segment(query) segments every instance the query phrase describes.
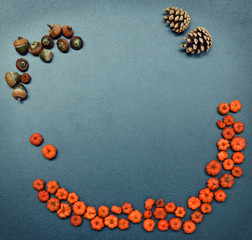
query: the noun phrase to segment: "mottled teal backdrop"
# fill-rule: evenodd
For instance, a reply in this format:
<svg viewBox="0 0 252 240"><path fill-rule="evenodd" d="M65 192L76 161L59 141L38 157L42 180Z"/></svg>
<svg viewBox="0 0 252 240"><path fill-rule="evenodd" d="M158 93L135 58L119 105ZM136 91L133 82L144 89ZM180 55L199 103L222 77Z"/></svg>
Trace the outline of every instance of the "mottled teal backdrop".
<svg viewBox="0 0 252 240"><path fill-rule="evenodd" d="M0 14L1 77L0 86L0 162L0 238L4 240L65 239L212 239L249 239L252 233L251 227L252 147L251 98L252 87L251 48L252 30L252 2L228 0L179 0L167 1L163 0L57 1L1 1ZM242 166L245 176L236 180L233 188L227 191L227 200L220 204L213 202L213 212L204 217L203 223L197 225L197 230L192 236L171 231L161 232L156 229L151 233L145 232L140 224L131 226L127 231L105 229L101 232L92 231L86 219L78 229L71 226L70 219L64 220L48 211L46 205L38 201L32 182L39 177L47 181L56 180L70 192L76 192L87 205L98 207L103 204L110 207L114 204L119 205L126 201L131 202L134 208L144 211L144 201L148 198L163 198L166 202L173 201L178 205L186 207L187 199L206 186L205 165L217 156L216 142L222 135L215 123L220 117L216 107L222 102L229 102L238 98L243 104L242 111L234 115L236 119L244 122L246 129L242 135L247 139L247 147L244 152L246 158ZM19 57L12 44L18 36L26 37L31 41L40 40L48 31L47 23L73 26L75 33L84 39L85 45L81 51L70 50L67 54L63 54L53 47L53 63L47 64L28 53L25 57L30 63L28 72L32 77L31 83L27 85L28 99L20 104L10 96L12 89L6 84L4 76L7 71L16 71L15 62ZM188 32L199 26L205 27L213 36L213 46L209 53L191 57L179 48L185 34L175 35L163 21L163 9L171 5L187 10L192 19ZM42 157L41 148L32 146L29 142L29 135L38 131L44 136L44 144L54 144L58 150L57 158L51 162ZM191 212L187 207L188 213L185 219L189 218Z"/></svg>

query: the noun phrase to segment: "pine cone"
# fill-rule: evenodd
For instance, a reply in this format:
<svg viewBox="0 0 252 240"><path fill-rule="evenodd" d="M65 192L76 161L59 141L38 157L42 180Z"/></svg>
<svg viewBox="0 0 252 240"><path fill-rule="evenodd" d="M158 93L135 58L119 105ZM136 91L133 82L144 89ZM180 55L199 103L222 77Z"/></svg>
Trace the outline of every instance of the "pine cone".
<svg viewBox="0 0 252 240"><path fill-rule="evenodd" d="M166 23L170 24L170 27L174 32L179 33L180 33L186 30L188 27L190 23L190 17L188 13L182 9L179 10L177 7L170 7L163 10L168 14L164 16L164 19L167 20Z"/></svg>
<svg viewBox="0 0 252 240"><path fill-rule="evenodd" d="M186 47L186 53L191 54L197 53L198 54L201 52L205 51L208 52L212 45L212 37L208 31L204 28L203 27L200 27L196 28L186 35L188 35L188 37L184 37L184 38L186 41L186 43L181 45L182 49L184 47Z"/></svg>

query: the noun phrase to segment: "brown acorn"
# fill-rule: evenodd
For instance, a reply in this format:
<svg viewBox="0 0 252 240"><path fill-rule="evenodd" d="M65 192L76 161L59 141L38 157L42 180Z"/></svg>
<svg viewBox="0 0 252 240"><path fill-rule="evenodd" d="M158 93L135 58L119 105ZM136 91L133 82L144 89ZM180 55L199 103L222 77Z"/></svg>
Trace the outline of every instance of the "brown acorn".
<svg viewBox="0 0 252 240"><path fill-rule="evenodd" d="M52 38L48 35L44 35L41 40L42 46L47 49L51 49L52 48L54 43Z"/></svg>
<svg viewBox="0 0 252 240"><path fill-rule="evenodd" d="M83 42L82 38L78 37L79 36L75 36L70 39L70 44L71 48L75 49L73 50L78 50L82 48L83 44Z"/></svg>
<svg viewBox="0 0 252 240"><path fill-rule="evenodd" d="M27 96L27 94L26 89L23 84L19 83L17 84L16 84L13 90L12 95L13 97L19 101L24 100Z"/></svg>
<svg viewBox="0 0 252 240"><path fill-rule="evenodd" d="M65 39L59 39L57 42L57 46L60 51L64 53L66 53L68 51L69 47L68 41Z"/></svg>
<svg viewBox="0 0 252 240"><path fill-rule="evenodd" d="M21 54L21 55L25 55L27 53L28 49L28 40L26 38L18 37L18 39L14 41L14 43L13 44L17 52Z"/></svg>
<svg viewBox="0 0 252 240"><path fill-rule="evenodd" d="M61 26L58 24L54 24L53 26L49 24L47 24L50 29L49 30L49 34L53 39L58 38L61 34Z"/></svg>
<svg viewBox="0 0 252 240"><path fill-rule="evenodd" d="M16 72L8 72L5 74L5 78L7 83L10 87L14 87L19 81L20 83L20 75Z"/></svg>
<svg viewBox="0 0 252 240"><path fill-rule="evenodd" d="M19 58L16 62L16 66L20 71L25 72L28 68L29 64L27 60L23 58Z"/></svg>
<svg viewBox="0 0 252 240"><path fill-rule="evenodd" d="M35 42L33 42L30 44L28 49L31 54L35 55L39 55L39 54L42 50L42 46L41 42L33 41Z"/></svg>
<svg viewBox="0 0 252 240"><path fill-rule="evenodd" d="M30 82L31 78L29 74L27 73L23 73L21 76L21 82L27 84Z"/></svg>
<svg viewBox="0 0 252 240"><path fill-rule="evenodd" d="M74 32L71 26L67 25L64 25L62 28L62 34L67 38L71 38Z"/></svg>
<svg viewBox="0 0 252 240"><path fill-rule="evenodd" d="M45 49L41 51L39 55L39 56L41 59L42 60L45 62L50 62L52 58L53 54L52 54L51 50Z"/></svg>
<svg viewBox="0 0 252 240"><path fill-rule="evenodd" d="M192 54L196 53L199 54L199 53L204 51L208 52L212 45L212 37L210 33L204 28L203 27L200 27L196 28L186 35L188 35L188 37L184 37L184 38L186 41L186 43L181 45L182 48L186 48L186 53L188 54Z"/></svg>
<svg viewBox="0 0 252 240"><path fill-rule="evenodd" d="M164 9L164 10L166 14L164 17L164 18L169 25L172 30L177 33L180 33L186 30L188 27L190 23L190 17L188 13L182 9L180 9L173 7L169 6L171 7Z"/></svg>

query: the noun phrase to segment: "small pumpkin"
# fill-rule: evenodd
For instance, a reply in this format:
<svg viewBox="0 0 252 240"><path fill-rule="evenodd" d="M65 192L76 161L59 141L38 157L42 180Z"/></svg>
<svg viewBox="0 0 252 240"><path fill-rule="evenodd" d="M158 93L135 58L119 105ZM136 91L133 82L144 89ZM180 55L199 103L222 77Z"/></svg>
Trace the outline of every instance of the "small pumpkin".
<svg viewBox="0 0 252 240"><path fill-rule="evenodd" d="M118 228L121 230L125 230L129 228L129 221L124 218L121 218L118 222Z"/></svg>
<svg viewBox="0 0 252 240"><path fill-rule="evenodd" d="M58 199L61 200L67 200L68 195L68 191L64 188L59 188L56 193L57 194L55 194Z"/></svg>
<svg viewBox="0 0 252 240"><path fill-rule="evenodd" d="M215 176L219 174L222 168L221 164L216 160L213 160L209 162L206 167L206 171L208 175L210 175Z"/></svg>
<svg viewBox="0 0 252 240"><path fill-rule="evenodd" d="M14 41L14 43L13 44L16 50L19 54L24 55L27 53L28 49L28 40L26 38L18 37L18 39Z"/></svg>
<svg viewBox="0 0 252 240"><path fill-rule="evenodd" d="M132 204L130 203L125 202L121 207L123 213L125 214L129 214L133 211Z"/></svg>
<svg viewBox="0 0 252 240"><path fill-rule="evenodd" d="M104 225L111 229L113 229L117 227L118 225L118 217L117 217L114 215L110 214L109 216L105 217L104 221Z"/></svg>
<svg viewBox="0 0 252 240"><path fill-rule="evenodd" d="M231 146L232 150L238 152L238 151L242 151L246 146L246 142L244 138L240 137L234 137L231 141Z"/></svg>
<svg viewBox="0 0 252 240"><path fill-rule="evenodd" d="M227 114L230 110L230 108L229 104L225 103L221 103L218 107L218 109L219 113L223 115Z"/></svg>
<svg viewBox="0 0 252 240"><path fill-rule="evenodd" d="M176 212L174 212L176 217L183 218L185 215L186 213L186 209L185 211L184 207L177 207L175 211Z"/></svg>
<svg viewBox="0 0 252 240"><path fill-rule="evenodd" d="M38 199L42 202L47 202L50 196L48 192L44 190L40 190L42 191L39 191L37 195Z"/></svg>
<svg viewBox="0 0 252 240"><path fill-rule="evenodd" d="M223 161L228 158L228 155L226 151L220 151L217 155L218 159L221 161Z"/></svg>
<svg viewBox="0 0 252 240"><path fill-rule="evenodd" d="M77 194L73 192L74 193L69 193L68 196L67 201L71 204L72 204L78 201L79 198Z"/></svg>
<svg viewBox="0 0 252 240"><path fill-rule="evenodd" d="M47 192L52 193L50 194L55 194L59 188L59 184L54 180L50 181L47 183Z"/></svg>
<svg viewBox="0 0 252 240"><path fill-rule="evenodd" d="M219 128L221 129L225 128L226 124L225 126L225 123L220 120L219 119L216 123Z"/></svg>
<svg viewBox="0 0 252 240"><path fill-rule="evenodd" d="M158 199L155 203L156 208L160 207L164 207L165 205L164 200L162 199Z"/></svg>
<svg viewBox="0 0 252 240"><path fill-rule="evenodd" d="M148 210L152 210L153 205L155 204L155 200L153 199L147 199L145 202L145 209Z"/></svg>
<svg viewBox="0 0 252 240"><path fill-rule="evenodd" d="M233 128L227 128L229 127L225 128L222 132L222 136L226 139L230 140L235 136L235 132Z"/></svg>
<svg viewBox="0 0 252 240"><path fill-rule="evenodd" d="M224 202L226 198L226 194L223 190L219 189L218 190L214 192L214 196L216 201L220 202Z"/></svg>
<svg viewBox="0 0 252 240"><path fill-rule="evenodd" d="M176 206L174 202L170 202L166 204L165 207L164 207L167 213L174 213L176 209Z"/></svg>
<svg viewBox="0 0 252 240"><path fill-rule="evenodd" d="M27 97L27 93L26 88L22 85L24 84L19 83L15 85L12 92L12 96L19 101L19 102L23 100Z"/></svg>
<svg viewBox="0 0 252 240"><path fill-rule="evenodd" d="M60 206L61 205L59 200L56 198L53 197L51 198L47 201L47 207L51 212L55 212L59 210Z"/></svg>
<svg viewBox="0 0 252 240"><path fill-rule="evenodd" d="M182 226L182 222L180 218L171 218L169 221L170 229L174 231L179 231Z"/></svg>
<svg viewBox="0 0 252 240"><path fill-rule="evenodd" d="M42 179L39 178L37 179L33 182L33 188L38 191L40 191L44 189L45 183Z"/></svg>
<svg viewBox="0 0 252 240"><path fill-rule="evenodd" d="M144 216L143 214L144 218L148 219L152 217L152 212L149 210L145 210L144 212Z"/></svg>
<svg viewBox="0 0 252 240"><path fill-rule="evenodd" d="M57 211L57 215L61 218L66 218L70 216L71 214L71 206L67 203L61 203L59 210Z"/></svg>
<svg viewBox="0 0 252 240"><path fill-rule="evenodd" d="M233 124L233 128L236 134L237 133L238 134L244 131L244 124L241 122L238 121Z"/></svg>
<svg viewBox="0 0 252 240"><path fill-rule="evenodd" d="M230 105L230 109L231 111L236 113L237 112L242 108L242 105L240 101L239 100L235 100L231 102Z"/></svg>
<svg viewBox="0 0 252 240"><path fill-rule="evenodd" d="M238 178L242 176L243 175L243 171L241 167L235 166L232 170L231 172L234 177Z"/></svg>
<svg viewBox="0 0 252 240"><path fill-rule="evenodd" d="M135 210L131 212L128 216L128 218L131 222L136 223L140 223L142 219L142 214L139 210Z"/></svg>
<svg viewBox="0 0 252 240"><path fill-rule="evenodd" d="M21 79L19 74L16 72L7 72L5 75L5 79L7 83L10 87L14 87L19 81L20 83L20 79Z"/></svg>
<svg viewBox="0 0 252 240"><path fill-rule="evenodd" d="M157 219L165 219L167 215L167 213L164 208L155 208L154 213L153 211L153 216Z"/></svg>
<svg viewBox="0 0 252 240"><path fill-rule="evenodd" d="M225 173L219 178L221 179L219 179L221 187L226 188L232 188L232 187L234 183L234 177L232 175Z"/></svg>
<svg viewBox="0 0 252 240"><path fill-rule="evenodd" d="M161 231L167 231L169 228L169 224L167 220L163 219L164 220L159 220L158 225L158 229Z"/></svg>
<svg viewBox="0 0 252 240"><path fill-rule="evenodd" d="M121 214L122 210L121 207L120 207L113 205L111 208L111 212L118 214Z"/></svg>
<svg viewBox="0 0 252 240"><path fill-rule="evenodd" d="M42 50L42 46L41 42L35 41L30 44L28 49L31 54L35 55L39 55L39 54Z"/></svg>
<svg viewBox="0 0 252 240"><path fill-rule="evenodd" d="M228 171L233 169L234 165L234 161L231 159L227 159L225 160L224 160L223 164L223 168Z"/></svg>
<svg viewBox="0 0 252 240"><path fill-rule="evenodd" d="M211 178L209 178L207 182L207 187L211 190L213 191L219 188L219 180L215 177Z"/></svg>
<svg viewBox="0 0 252 240"><path fill-rule="evenodd" d="M152 232L154 229L156 224L154 220L152 219L145 219L143 223L143 227L145 231L146 230L148 232Z"/></svg>
<svg viewBox="0 0 252 240"><path fill-rule="evenodd" d="M50 160L56 157L57 150L56 149L53 145L47 145L42 148L42 153L44 157Z"/></svg>
<svg viewBox="0 0 252 240"><path fill-rule="evenodd" d="M56 24L52 25L48 24L46 25L50 28L49 30L49 34L53 39L58 38L61 34L61 26L58 24Z"/></svg>
<svg viewBox="0 0 252 240"><path fill-rule="evenodd" d="M205 214L211 213L212 209L212 207L210 203L203 203L200 208L200 211Z"/></svg>
<svg viewBox="0 0 252 240"><path fill-rule="evenodd" d="M193 196L189 198L188 201L188 207L192 209L193 210L195 210L200 207L201 203L201 200L200 199Z"/></svg>
<svg viewBox="0 0 252 240"><path fill-rule="evenodd" d="M86 204L82 201L78 201L74 203L72 209L73 207L74 214L77 215L84 215L85 212L87 207L86 208Z"/></svg>
<svg viewBox="0 0 252 240"><path fill-rule="evenodd" d="M234 117L233 117L229 114L227 115L223 118L223 121L227 127L228 126L234 125L233 124L235 120Z"/></svg>
<svg viewBox="0 0 252 240"><path fill-rule="evenodd" d="M103 205L99 207L98 210L98 216L104 218L108 216L109 214L109 208Z"/></svg>
<svg viewBox="0 0 252 240"><path fill-rule="evenodd" d="M239 164L243 163L243 162L245 158L244 154L240 152L235 152L232 157L233 161L237 164Z"/></svg>
<svg viewBox="0 0 252 240"><path fill-rule="evenodd" d="M220 139L217 143L218 149L221 151L226 151L230 146L229 141L226 139Z"/></svg>
<svg viewBox="0 0 252 240"><path fill-rule="evenodd" d="M97 231L99 231L103 229L104 227L104 220L101 218L97 216L95 218L90 221L91 225L91 228Z"/></svg>
<svg viewBox="0 0 252 240"><path fill-rule="evenodd" d="M200 190L199 197L200 200L204 203L210 203L212 201L214 194L209 188L205 188L205 189Z"/></svg>
<svg viewBox="0 0 252 240"><path fill-rule="evenodd" d="M201 223L203 219L203 214L199 211L194 211L191 215L191 220L195 223Z"/></svg>
<svg viewBox="0 0 252 240"><path fill-rule="evenodd" d="M188 234L189 234L193 233L196 229L196 226L194 222L190 220L188 220L184 222L183 227L183 231Z"/></svg>
<svg viewBox="0 0 252 240"><path fill-rule="evenodd" d="M41 134L37 133L35 133L31 135L30 138L30 143L36 146L42 145L41 144L43 141L43 136L42 138Z"/></svg>
<svg viewBox="0 0 252 240"><path fill-rule="evenodd" d="M94 217L95 219L96 213L96 209L94 207L88 206L86 209L86 211L84 215L84 219L85 218L89 220L93 219Z"/></svg>
<svg viewBox="0 0 252 240"><path fill-rule="evenodd" d="M78 215L73 215L70 220L72 225L76 227L80 225L81 225L82 221L82 217Z"/></svg>
<svg viewBox="0 0 252 240"><path fill-rule="evenodd" d="M62 34L67 38L71 38L74 32L71 26L67 25L64 25L62 28Z"/></svg>

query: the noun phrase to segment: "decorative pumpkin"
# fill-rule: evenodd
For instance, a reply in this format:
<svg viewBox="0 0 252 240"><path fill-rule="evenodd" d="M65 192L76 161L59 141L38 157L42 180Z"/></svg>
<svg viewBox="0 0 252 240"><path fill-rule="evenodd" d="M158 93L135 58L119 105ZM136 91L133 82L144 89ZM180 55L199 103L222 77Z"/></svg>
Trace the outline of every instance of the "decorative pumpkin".
<svg viewBox="0 0 252 240"><path fill-rule="evenodd" d="M243 162L245 158L244 154L240 152L235 152L232 157L232 158L234 162L234 163L239 164L243 163Z"/></svg>
<svg viewBox="0 0 252 240"><path fill-rule="evenodd" d="M59 210L60 206L61 205L59 200L56 198L53 197L51 198L47 201L47 207L51 212L55 212Z"/></svg>
<svg viewBox="0 0 252 240"><path fill-rule="evenodd" d="M238 151L236 152L241 151L246 147L246 142L244 138L240 137L234 137L231 141L231 147L233 151Z"/></svg>
<svg viewBox="0 0 252 240"><path fill-rule="evenodd" d="M205 214L211 213L212 209L212 207L210 203L203 203L200 208L200 211Z"/></svg>
<svg viewBox="0 0 252 240"><path fill-rule="evenodd" d="M143 224L143 228L148 232L152 232L154 229L156 224L154 220L152 219L148 219L144 220Z"/></svg>
<svg viewBox="0 0 252 240"><path fill-rule="evenodd" d="M231 172L234 177L238 178L242 176L243 175L243 171L241 167L235 166L232 170Z"/></svg>
<svg viewBox="0 0 252 240"><path fill-rule="evenodd" d="M47 202L49 198L49 193L47 191L43 190L39 191L37 195L38 199L42 202Z"/></svg>
<svg viewBox="0 0 252 240"><path fill-rule="evenodd" d="M244 131L244 124L241 122L238 121L233 124L233 128L236 134L237 132L238 134Z"/></svg>
<svg viewBox="0 0 252 240"><path fill-rule="evenodd" d="M54 43L52 38L48 35L44 35L41 40L41 43L43 47L47 49L51 49L52 48Z"/></svg>
<svg viewBox="0 0 252 240"><path fill-rule="evenodd" d="M36 55L40 55L38 54L42 51L42 47L43 48L41 43L37 41L35 41L30 44L28 49L31 54Z"/></svg>
<svg viewBox="0 0 252 240"><path fill-rule="evenodd" d="M44 189L45 182L41 179L39 178L33 182L33 188L38 191L40 191Z"/></svg>
<svg viewBox="0 0 252 240"><path fill-rule="evenodd" d="M183 218L185 216L186 212L184 208L185 207L177 207L175 211L175 216L181 218Z"/></svg>
<svg viewBox="0 0 252 240"><path fill-rule="evenodd" d="M222 136L226 139L230 140L235 136L235 132L233 128L225 128L222 132Z"/></svg>
<svg viewBox="0 0 252 240"><path fill-rule="evenodd" d="M227 114L230 110L230 108L229 104L225 103L221 103L218 107L218 109L219 113L223 115Z"/></svg>
<svg viewBox="0 0 252 240"><path fill-rule="evenodd" d="M98 216L104 218L108 216L109 214L109 208L103 205L104 206L100 206L98 209Z"/></svg>
<svg viewBox="0 0 252 240"><path fill-rule="evenodd" d="M109 216L105 217L104 221L104 225L111 229L113 229L117 227L118 225L118 217L117 217L114 215L110 214Z"/></svg>
<svg viewBox="0 0 252 240"><path fill-rule="evenodd" d="M22 83L26 84L30 83L31 78L29 74L27 73L23 73L20 78Z"/></svg>
<svg viewBox="0 0 252 240"><path fill-rule="evenodd" d="M229 141L225 139L220 139L217 143L218 149L221 151L226 151L230 146Z"/></svg>
<svg viewBox="0 0 252 240"><path fill-rule="evenodd" d="M210 175L214 176L218 175L222 168L221 164L216 160L213 160L209 162L206 167L206 171L208 175Z"/></svg>
<svg viewBox="0 0 252 240"><path fill-rule="evenodd" d="M211 192L209 188L207 188L200 190L199 197L199 199L204 203L210 203L212 201L214 194L215 193Z"/></svg>
<svg viewBox="0 0 252 240"><path fill-rule="evenodd" d="M76 193L72 192L74 193L69 193L68 196L67 201L71 204L72 204L78 201L79 198Z"/></svg>
<svg viewBox="0 0 252 240"><path fill-rule="evenodd" d="M131 212L128 216L128 218L131 222L136 223L140 223L142 219L142 214L139 210L135 210Z"/></svg>
<svg viewBox="0 0 252 240"><path fill-rule="evenodd" d="M41 59L43 61L47 63L50 62L53 56L52 51L47 49L43 49L40 53L39 56Z"/></svg>
<svg viewBox="0 0 252 240"><path fill-rule="evenodd" d="M90 221L91 225L91 228L97 231L99 231L103 229L104 227L104 220L101 218L97 216L95 218Z"/></svg>
<svg viewBox="0 0 252 240"><path fill-rule="evenodd" d="M228 155L226 151L220 151L217 155L218 159L221 161L223 161L228 158Z"/></svg>
<svg viewBox="0 0 252 240"><path fill-rule="evenodd" d="M55 194L58 199L61 200L67 200L68 195L68 191L64 188L59 188L56 193L57 194Z"/></svg>
<svg viewBox="0 0 252 240"><path fill-rule="evenodd" d="M57 215L61 218L66 218L70 216L71 214L71 206L67 203L61 203L59 210L57 211Z"/></svg>
<svg viewBox="0 0 252 240"><path fill-rule="evenodd" d="M85 202L81 201L78 201L74 203L72 208L74 212L75 215L84 215L85 212L87 207L86 206Z"/></svg>
<svg viewBox="0 0 252 240"><path fill-rule="evenodd" d="M54 180L50 181L47 183L47 192L52 193L50 194L55 194L59 188L59 187L58 183Z"/></svg>
<svg viewBox="0 0 252 240"><path fill-rule="evenodd" d="M234 117L233 117L229 114L227 115L223 118L223 121L226 126L230 126L233 125L234 121L235 121Z"/></svg>
<svg viewBox="0 0 252 240"><path fill-rule="evenodd" d="M222 175L219 180L220 182L221 187L226 188L232 188L232 187L234 183L234 177L231 175L226 173Z"/></svg>
<svg viewBox="0 0 252 240"><path fill-rule="evenodd" d="M176 206L174 202L170 202L166 204L165 207L164 207L167 213L174 213L176 209Z"/></svg>
<svg viewBox="0 0 252 240"><path fill-rule="evenodd" d="M180 218L171 218L169 221L169 225L171 230L175 231L179 231L182 226L182 222Z"/></svg>
<svg viewBox="0 0 252 240"><path fill-rule="evenodd" d="M24 72L28 69L29 65L28 61L24 58L19 58L18 60L17 58L16 65L17 69L23 72Z"/></svg>
<svg viewBox="0 0 252 240"><path fill-rule="evenodd" d="M84 218L85 218L89 220L93 219L96 215L96 209L93 207L90 206L86 208L86 213L85 211Z"/></svg>
<svg viewBox="0 0 252 240"><path fill-rule="evenodd" d="M72 225L76 227L80 225L81 225L82 221L82 217L78 215L73 215L70 220Z"/></svg>
<svg viewBox="0 0 252 240"><path fill-rule="evenodd" d="M21 54L21 55L25 55L27 53L28 49L28 40L26 38L18 37L18 39L14 41L14 43L13 44L17 52Z"/></svg>
<svg viewBox="0 0 252 240"><path fill-rule="evenodd" d="M226 124L225 126L225 123L220 120L217 121L217 126L221 129L225 128Z"/></svg>
<svg viewBox="0 0 252 240"><path fill-rule="evenodd" d="M193 233L196 229L196 226L194 222L190 220L188 220L184 222L183 227L183 231L188 234L189 234Z"/></svg>
<svg viewBox="0 0 252 240"><path fill-rule="evenodd" d="M215 177L208 179L207 183L207 187L211 190L213 191L219 188L219 180Z"/></svg>
<svg viewBox="0 0 252 240"><path fill-rule="evenodd" d="M23 100L27 97L27 93L26 88L22 85L24 84L18 83L14 86L12 93L12 95L16 100L20 101L19 102Z"/></svg>
<svg viewBox="0 0 252 240"><path fill-rule="evenodd" d="M111 207L111 212L118 214L118 215L121 214L122 210L121 207L115 206L115 205Z"/></svg>
<svg viewBox="0 0 252 240"><path fill-rule="evenodd" d="M164 199L160 199L156 201L155 204L156 208L163 207L165 206L165 204L163 200Z"/></svg>
<svg viewBox="0 0 252 240"><path fill-rule="evenodd" d="M43 141L43 136L42 138L41 134L37 133L35 133L31 135L30 138L30 143L36 146L39 146Z"/></svg>
<svg viewBox="0 0 252 240"><path fill-rule="evenodd" d="M224 160L223 164L223 168L228 171L233 169L234 165L234 161L231 159L227 159L225 160Z"/></svg>
<svg viewBox="0 0 252 240"><path fill-rule="evenodd" d="M218 190L214 192L215 200L219 202L224 202L226 198L226 194L223 190L219 189Z"/></svg>
<svg viewBox="0 0 252 240"><path fill-rule="evenodd" d="M195 210L200 207L201 203L200 199L193 196L189 198L188 201L188 207L192 209L193 210Z"/></svg>
<svg viewBox="0 0 252 240"><path fill-rule="evenodd" d="M122 230L125 230L129 228L129 221L124 218L121 218L118 222L118 228Z"/></svg>
<svg viewBox="0 0 252 240"><path fill-rule="evenodd" d="M65 39L59 39L57 42L57 46L60 51L64 53L66 53L68 51L69 47L68 41Z"/></svg>
<svg viewBox="0 0 252 240"><path fill-rule="evenodd" d="M62 34L67 38L71 38L74 32L71 26L67 25L64 25L62 28Z"/></svg>
<svg viewBox="0 0 252 240"><path fill-rule="evenodd" d="M242 105L240 101L239 100L235 100L231 102L230 105L230 109L231 111L236 113L237 112L242 108Z"/></svg>
<svg viewBox="0 0 252 240"><path fill-rule="evenodd" d="M144 218L148 219L152 217L152 212L149 210L145 210L144 213Z"/></svg>
<svg viewBox="0 0 252 240"><path fill-rule="evenodd" d="M158 229L161 231L167 231L169 229L169 225L168 221L164 219L165 220L159 220L158 225Z"/></svg>
<svg viewBox="0 0 252 240"><path fill-rule="evenodd" d="M81 49L83 45L83 41L81 37L75 36L71 38L70 41L70 45L72 49L77 50Z"/></svg>
<svg viewBox="0 0 252 240"><path fill-rule="evenodd" d="M49 30L49 34L53 39L58 38L61 34L61 26L58 24L56 24L52 25L48 24L46 25L50 28Z"/></svg>
<svg viewBox="0 0 252 240"><path fill-rule="evenodd" d="M145 202L145 209L148 210L152 210L153 205L155 204L155 200L153 199L147 199Z"/></svg>
<svg viewBox="0 0 252 240"><path fill-rule="evenodd" d="M53 145L47 145L42 148L42 153L44 157L51 160L51 159L55 158L57 150L56 149Z"/></svg>
<svg viewBox="0 0 252 240"><path fill-rule="evenodd" d="M164 208L155 208L154 213L153 211L153 216L157 219L165 219L167 215L167 213Z"/></svg>
<svg viewBox="0 0 252 240"><path fill-rule="evenodd" d="M133 211L132 204L130 203L125 202L121 207L123 213L128 214L129 214Z"/></svg>
<svg viewBox="0 0 252 240"><path fill-rule="evenodd" d="M196 211L192 213L191 216L191 220L195 223L201 223L203 219L203 215L200 211Z"/></svg>
<svg viewBox="0 0 252 240"><path fill-rule="evenodd" d="M20 75L16 72L7 72L5 75L5 79L7 83L10 87L14 87L19 81L20 83Z"/></svg>

